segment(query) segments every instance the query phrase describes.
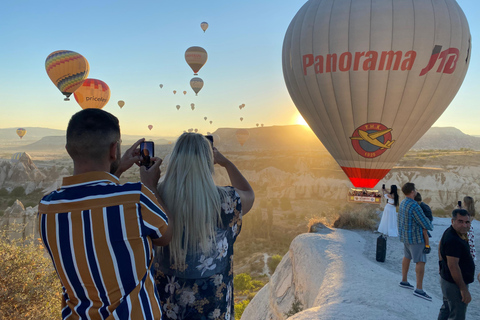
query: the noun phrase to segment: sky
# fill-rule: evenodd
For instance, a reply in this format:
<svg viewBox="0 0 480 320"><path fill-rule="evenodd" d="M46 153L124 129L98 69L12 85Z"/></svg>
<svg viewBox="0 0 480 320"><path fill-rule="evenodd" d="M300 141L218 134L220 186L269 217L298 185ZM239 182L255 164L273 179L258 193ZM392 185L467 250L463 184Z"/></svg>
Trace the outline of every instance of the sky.
<svg viewBox="0 0 480 320"><path fill-rule="evenodd" d="M90 64L89 78L100 79L109 85L111 92L110 102L103 108L119 118L123 134L151 136L175 137L190 128L196 128L203 133L215 131L219 127L243 128L255 127L257 123L267 126L299 123L299 114L288 93L282 73L282 47L285 33L291 20L305 2L304 0L184 1L114 1L108 0L79 2L23 0L3 2L0 8L0 128L41 127L65 130L70 116L81 110L72 95L70 102L63 101L63 96L50 80L45 70L45 59L52 52L58 50L71 50L82 54ZM472 39L472 53L470 65L465 80L456 97L434 126L453 126L468 134L480 135L480 85L476 77L480 72L480 55L476 49L476 41L480 33L480 4L474 0L458 0L469 22ZM194 75L184 58L185 50L192 46L202 46L208 53L208 60L199 73L205 84L197 97L188 84ZM204 20L210 24L205 34L199 26ZM126 102L122 109L116 104L120 99ZM195 111L190 110L190 103L195 103ZM245 108L239 109L240 104L245 104ZM147 125L153 125L151 132Z"/></svg>

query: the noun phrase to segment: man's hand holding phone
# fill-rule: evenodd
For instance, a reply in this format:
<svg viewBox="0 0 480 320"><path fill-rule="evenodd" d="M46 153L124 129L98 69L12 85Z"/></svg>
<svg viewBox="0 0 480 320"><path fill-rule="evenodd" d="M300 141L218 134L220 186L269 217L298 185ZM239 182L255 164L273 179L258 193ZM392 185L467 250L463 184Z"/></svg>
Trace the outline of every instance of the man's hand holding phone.
<svg viewBox="0 0 480 320"><path fill-rule="evenodd" d="M158 182L160 178L161 173L160 168L161 162L162 164L162 159L157 157L152 157L151 160L154 163L148 168L145 166L141 166L140 169L140 178L142 183L147 187L152 190L156 190Z"/></svg>
<svg viewBox="0 0 480 320"><path fill-rule="evenodd" d="M115 174L118 178L134 164L140 165L141 156L140 158L140 152L138 148L139 146L145 139L142 138L133 144L130 148L126 150L122 157L121 157L119 166Z"/></svg>

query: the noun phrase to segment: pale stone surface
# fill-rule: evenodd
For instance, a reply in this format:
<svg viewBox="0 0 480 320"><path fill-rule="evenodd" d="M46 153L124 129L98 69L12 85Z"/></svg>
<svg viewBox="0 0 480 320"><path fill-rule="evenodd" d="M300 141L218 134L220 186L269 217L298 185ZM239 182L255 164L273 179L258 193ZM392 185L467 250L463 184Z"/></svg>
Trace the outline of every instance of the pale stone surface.
<svg viewBox="0 0 480 320"><path fill-rule="evenodd" d="M435 218L434 223L435 227L430 242L433 254L428 255L423 288L434 298L432 302L413 296L413 291L398 287L401 277L401 260L403 256L403 244L396 238L387 238L387 259L385 263L375 262L375 242L379 234L368 231L356 231L322 228L317 233L301 234L292 241L289 251L283 258L269 282L255 297L247 307L241 319L245 320L286 319L286 314L290 312L295 299L301 302L303 311L289 317L288 320L329 319L420 319L436 319L442 302L441 292L438 280L438 260L436 252L443 231L450 225L450 218ZM473 299L467 312L467 318L476 319L480 314L480 306L474 302L480 297L480 286L476 282L471 284L470 289ZM415 285L415 267L412 262L409 274L409 282ZM480 222L475 220L473 224L477 239L480 235Z"/></svg>

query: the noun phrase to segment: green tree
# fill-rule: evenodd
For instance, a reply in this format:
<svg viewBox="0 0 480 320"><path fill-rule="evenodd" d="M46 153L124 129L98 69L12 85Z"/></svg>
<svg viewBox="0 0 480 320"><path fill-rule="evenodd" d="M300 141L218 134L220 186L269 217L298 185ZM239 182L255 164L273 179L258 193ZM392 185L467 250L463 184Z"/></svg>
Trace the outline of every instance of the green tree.
<svg viewBox="0 0 480 320"><path fill-rule="evenodd" d="M15 187L11 192L10 195L17 198L25 196L25 189L21 186L17 186L19 187Z"/></svg>
<svg viewBox="0 0 480 320"><path fill-rule="evenodd" d="M278 265L281 261L282 260L282 256L278 255L274 255L268 259L267 264L271 274L273 274L275 271Z"/></svg>
<svg viewBox="0 0 480 320"><path fill-rule="evenodd" d="M235 318L236 319L240 319L243 313L250 301L250 300L247 299L235 304L234 306Z"/></svg>
<svg viewBox="0 0 480 320"><path fill-rule="evenodd" d="M251 283L252 279L251 276L245 273L242 273L235 276L233 281L234 283L234 289L239 291L243 291L252 289L253 288L253 284Z"/></svg>

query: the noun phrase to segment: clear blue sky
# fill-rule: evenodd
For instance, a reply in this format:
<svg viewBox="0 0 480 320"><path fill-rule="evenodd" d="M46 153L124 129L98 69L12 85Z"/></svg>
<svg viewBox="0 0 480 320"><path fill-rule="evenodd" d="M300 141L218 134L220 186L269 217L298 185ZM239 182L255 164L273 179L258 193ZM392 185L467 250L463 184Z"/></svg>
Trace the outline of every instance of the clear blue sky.
<svg viewBox="0 0 480 320"><path fill-rule="evenodd" d="M86 1L79 2L26 0L22 1L3 1L0 12L0 128L31 126L65 129L70 116L80 109L73 97L70 102L64 102L62 95L47 76L44 65L45 59L51 52L58 50L73 50L85 56L91 65L89 77L106 81L113 94L104 109L116 115L120 120L123 133L151 136L176 136L188 128L197 128L204 133L220 127L254 127L257 122L267 125L295 124L298 113L290 98L284 83L281 62L281 50L286 29L299 8L304 4L305 0L183 1ZM454 126L469 134L480 135L480 107L480 85L476 77L480 72L480 55L476 49L480 31L478 20L480 16L480 4L473 0L458 0L469 21L472 38L472 56L469 70L457 97L434 126ZM196 97L188 84L194 74L184 60L184 51L194 45L205 47L210 57L198 74L206 84ZM199 28L202 21L210 23L206 34ZM123 99L126 104L121 110L116 103ZM190 109L190 103L196 103L195 112ZM246 106L242 111L237 107L243 102ZM150 123L155 127L151 132L147 127ZM182 105L179 111L174 107L178 104ZM158 87L160 83L164 84L163 90ZM188 92L185 97L182 93L183 89Z"/></svg>

